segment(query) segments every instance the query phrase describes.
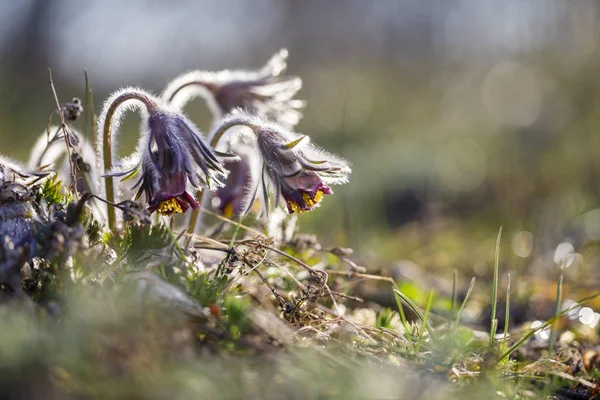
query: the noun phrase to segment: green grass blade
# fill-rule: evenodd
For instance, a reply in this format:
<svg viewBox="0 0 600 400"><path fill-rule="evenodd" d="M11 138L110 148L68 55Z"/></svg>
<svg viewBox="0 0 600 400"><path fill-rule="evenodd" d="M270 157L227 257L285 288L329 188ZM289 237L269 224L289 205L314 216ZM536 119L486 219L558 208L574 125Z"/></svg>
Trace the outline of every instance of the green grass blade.
<svg viewBox="0 0 600 400"><path fill-rule="evenodd" d="M504 328L503 342L502 349L506 349L506 343L508 335L509 328L510 314L510 302L511 280L511 276L509 272L508 277L508 281L506 295L505 321Z"/></svg>
<svg viewBox="0 0 600 400"><path fill-rule="evenodd" d="M419 337L416 346L415 352L418 354L420 351L423 334L425 330L425 326L429 325L428 324L428 318L429 314L433 301L433 292L431 292L429 296L424 316L423 317L421 327L419 331Z"/></svg>
<svg viewBox="0 0 600 400"><path fill-rule="evenodd" d="M492 351L495 341L495 334L497 330L498 323L498 319L494 319L491 321L490 332L489 347L489 351Z"/></svg>
<svg viewBox="0 0 600 400"><path fill-rule="evenodd" d="M411 329L410 325L409 325L404 312L402 303L398 294L394 291L394 296L404 329L404 333L405 337L412 334L411 333ZM407 341L409 345L411 351L414 352L414 347L411 338L407 338Z"/></svg>
<svg viewBox="0 0 600 400"><path fill-rule="evenodd" d="M425 326L432 338L435 338L435 334L432 328L426 319L424 314L412 300L404 294L397 289L393 289L396 294L415 312L421 321L425 323Z"/></svg>
<svg viewBox="0 0 600 400"><path fill-rule="evenodd" d="M473 277L471 281L467 292L465 298L460 307L455 319L455 325L456 327L459 323L462 316L463 312L470 297L476 281L476 277Z"/></svg>
<svg viewBox="0 0 600 400"><path fill-rule="evenodd" d="M239 216L241 217L238 217L238 222L236 225L229 247L231 248L234 246L238 233L239 235L240 228L242 224L243 216Z"/></svg>
<svg viewBox="0 0 600 400"><path fill-rule="evenodd" d="M455 311L457 295L456 290L457 292L457 269L454 269L453 272L452 293L451 303L450 312L450 317L448 318L453 319L455 316Z"/></svg>
<svg viewBox="0 0 600 400"><path fill-rule="evenodd" d="M490 336L489 349L491 352L494 342L494 337L496 332L497 322L496 314L497 310L497 297L498 287L499 265L499 260L500 244L502 232L502 227L500 227L497 237L495 253L494 272L492 290L492 310L491 317Z"/></svg>
<svg viewBox="0 0 600 400"><path fill-rule="evenodd" d="M547 327L559 318L565 315L569 312L576 308L593 299L600 296L600 292L583 298L575 302L572 306L567 309L562 311L550 319L545 323L539 327L534 329L530 329L527 333L512 346L503 353L501 355L498 360L498 364L508 357L533 335L537 332Z"/></svg>
<svg viewBox="0 0 600 400"><path fill-rule="evenodd" d="M88 125L91 131L93 147L96 154L98 153L98 148L99 144L97 140L96 123L96 118L94 102L93 92L89 78L88 73L86 69L84 69L84 73L86 86L85 101L85 106L84 113L85 119L84 123L85 127L85 133L86 139L89 138Z"/></svg>
<svg viewBox="0 0 600 400"><path fill-rule="evenodd" d="M562 290L564 275L564 270L562 264L559 268L559 275L557 285L557 293L555 315L559 315L562 305ZM556 329L553 324L550 335L549 342L549 352L551 356L554 352L555 343L557 338L558 333Z"/></svg>
<svg viewBox="0 0 600 400"><path fill-rule="evenodd" d="M83 133L86 140L89 139L89 128L91 117L89 112L90 102L89 96L90 92L90 85L87 70L84 69L85 85L85 95L84 106L85 106L83 114L84 119L83 122Z"/></svg>

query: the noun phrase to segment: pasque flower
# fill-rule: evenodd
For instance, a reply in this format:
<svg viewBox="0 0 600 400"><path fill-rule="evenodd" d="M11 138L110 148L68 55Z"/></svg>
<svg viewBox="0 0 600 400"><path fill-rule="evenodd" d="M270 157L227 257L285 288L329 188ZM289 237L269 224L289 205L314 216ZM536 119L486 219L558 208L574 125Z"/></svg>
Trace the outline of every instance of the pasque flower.
<svg viewBox="0 0 600 400"><path fill-rule="evenodd" d="M163 92L162 97L166 102L179 109L192 99L198 96L203 96L211 108L216 121L235 109L239 108L250 114L260 116L277 122L288 127L294 126L302 116L300 110L304 105L304 101L293 99L303 83L299 77L282 75L286 69L287 50L282 49L271 58L262 69L256 71L234 70L225 70L217 72L212 72L196 70L183 74L169 83Z"/></svg>
<svg viewBox="0 0 600 400"><path fill-rule="evenodd" d="M299 77L283 75L287 67L286 60L289 53L283 48L271 58L262 69L256 71L226 70L218 72L194 71L183 74L169 83L162 95L163 99L177 108L183 108L188 101L197 96L203 96L208 103L213 114L213 126L226 115L241 110L249 114L275 121L285 127L292 128L302 116L300 109L304 107L305 102L293 98L303 84ZM230 173L226 186L218 189L216 194L221 212L227 217L243 214L250 184L260 173L260 166L253 162L255 151L248 151L248 144L235 138L225 143L220 143L222 149L226 149L240 156L240 161L227 163L226 168Z"/></svg>
<svg viewBox="0 0 600 400"><path fill-rule="evenodd" d="M132 187L138 190L136 200L144 192L150 211L168 215L185 212L189 207L197 208L198 204L189 192L190 188L215 187L220 186L227 173L223 168L218 154L205 144L198 128L182 114L175 111L161 100L140 89L127 88L112 95L107 101L100 119L100 125L104 130L104 152L103 157L106 168L111 170L106 174L108 180L113 176L128 178L137 177L137 181ZM127 101L142 109L142 128L137 148L134 154L112 169L112 154L106 155L107 148L112 153L110 130L118 126L120 106ZM112 189L107 188L107 199L113 203L109 193Z"/></svg>
<svg viewBox="0 0 600 400"><path fill-rule="evenodd" d="M224 119L222 124L216 130L213 135L213 140L218 138L230 129L237 126L245 126L251 129L256 139L256 159L262 166L262 171L254 181L246 199L246 212L250 209L256 199L260 199L266 210L270 208L270 194L274 194L274 205L284 202L289 213L301 213L312 210L319 206L324 196L333 193L329 185L346 183L351 170L346 161L319 148L311 143L309 137L300 135L278 124L247 115L236 113Z"/></svg>
<svg viewBox="0 0 600 400"><path fill-rule="evenodd" d="M224 185L216 190L215 195L218 200L217 207L225 217L239 216L245 214L246 204L246 200L253 181L253 177L258 176L261 171L261 166L256 161L256 142L255 138L243 137L238 136L227 142L227 151L235 153L239 160L224 163L224 167L230 172Z"/></svg>

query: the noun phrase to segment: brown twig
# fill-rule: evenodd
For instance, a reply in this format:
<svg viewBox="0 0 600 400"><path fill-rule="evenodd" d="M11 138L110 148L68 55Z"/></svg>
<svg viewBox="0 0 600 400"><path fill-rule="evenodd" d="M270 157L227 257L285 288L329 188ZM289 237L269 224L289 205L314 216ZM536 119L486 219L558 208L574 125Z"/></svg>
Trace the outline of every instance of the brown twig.
<svg viewBox="0 0 600 400"><path fill-rule="evenodd" d="M333 270L327 270L326 273L333 275L346 276L350 278L354 277L372 280L382 281L390 283L394 287L392 288L398 289L396 282L390 277L380 276L368 274L341 271Z"/></svg>
<svg viewBox="0 0 600 400"><path fill-rule="evenodd" d="M203 208L199 211L201 212L213 216L218 219L227 223L237 226L239 225L241 229L243 229L258 235L262 237L268 237L265 234L246 225L242 224L237 221L234 221L230 219L212 211ZM187 231L190 235L192 232Z"/></svg>
<svg viewBox="0 0 600 400"><path fill-rule="evenodd" d="M284 310L286 309L287 303L283 298L282 296L278 294L276 290L272 287L271 286L263 275L256 269L252 269L260 278L271 291L280 304L281 308ZM244 260L245 263L252 268L253 268L252 264L251 264L246 260Z"/></svg>
<svg viewBox="0 0 600 400"><path fill-rule="evenodd" d="M73 187L77 187L75 186L76 180L75 170L71 156L71 152L69 140L69 134L67 125L65 121L63 107L61 107L54 84L52 76L51 69L47 68L49 83L51 87L56 104L58 113L61 123L61 127L63 130L68 159L69 164L73 183ZM51 113L50 119L52 115Z"/></svg>

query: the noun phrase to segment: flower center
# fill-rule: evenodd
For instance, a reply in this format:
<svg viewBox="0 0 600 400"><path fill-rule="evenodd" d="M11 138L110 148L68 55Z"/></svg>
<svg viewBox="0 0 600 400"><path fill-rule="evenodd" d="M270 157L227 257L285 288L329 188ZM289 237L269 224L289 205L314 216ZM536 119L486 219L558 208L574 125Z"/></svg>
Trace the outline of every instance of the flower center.
<svg viewBox="0 0 600 400"><path fill-rule="evenodd" d="M315 205L316 205L322 200L323 196L323 192L319 189L315 194L314 200L307 192L302 192L302 196L304 201L309 208L308 209L304 209L297 203L293 201L289 202L291 208L294 213L298 213L300 214L313 209Z"/></svg>
<svg viewBox="0 0 600 400"><path fill-rule="evenodd" d="M179 204L175 198L170 198L172 199L165 200L159 203L158 207L157 208L157 212L164 215L171 215L175 213L182 213L183 211L180 204Z"/></svg>
<svg viewBox="0 0 600 400"><path fill-rule="evenodd" d="M223 214L226 218L230 218L234 216L234 212L233 201L229 201L225 206L223 210Z"/></svg>

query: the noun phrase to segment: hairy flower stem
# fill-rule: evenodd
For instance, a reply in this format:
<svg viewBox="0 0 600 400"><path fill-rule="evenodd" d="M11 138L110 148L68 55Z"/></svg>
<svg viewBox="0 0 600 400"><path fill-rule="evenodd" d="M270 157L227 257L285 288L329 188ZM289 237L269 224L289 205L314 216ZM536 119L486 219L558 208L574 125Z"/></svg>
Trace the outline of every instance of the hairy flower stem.
<svg viewBox="0 0 600 400"><path fill-rule="evenodd" d="M184 83L175 90L173 92L166 101L171 104L179 92L188 87L195 86L206 89L210 93L214 93L217 88L217 85L208 82L195 80Z"/></svg>
<svg viewBox="0 0 600 400"><path fill-rule="evenodd" d="M228 122L220 126L213 136L210 143L211 148L215 149L220 140L225 133L230 129L236 126L246 126L250 128L254 131L256 126L250 122L246 120L240 119L236 119ZM190 222L188 228L187 233L194 234L196 225L202 204L203 191L198 191L196 195L199 205L198 209L192 211L190 218ZM173 95L171 99L175 96Z"/></svg>
<svg viewBox="0 0 600 400"><path fill-rule="evenodd" d="M103 129L103 151L104 173L107 174L112 167L112 133L111 129L113 118L119 106L129 100L136 100L141 101L150 113L156 111L157 105L152 99L140 93L126 92L116 98L110 105L107 111ZM105 182L106 200L111 203L115 202L113 178L110 176L105 176ZM107 206L107 212L109 229L114 231L116 226L116 214L113 207Z"/></svg>

